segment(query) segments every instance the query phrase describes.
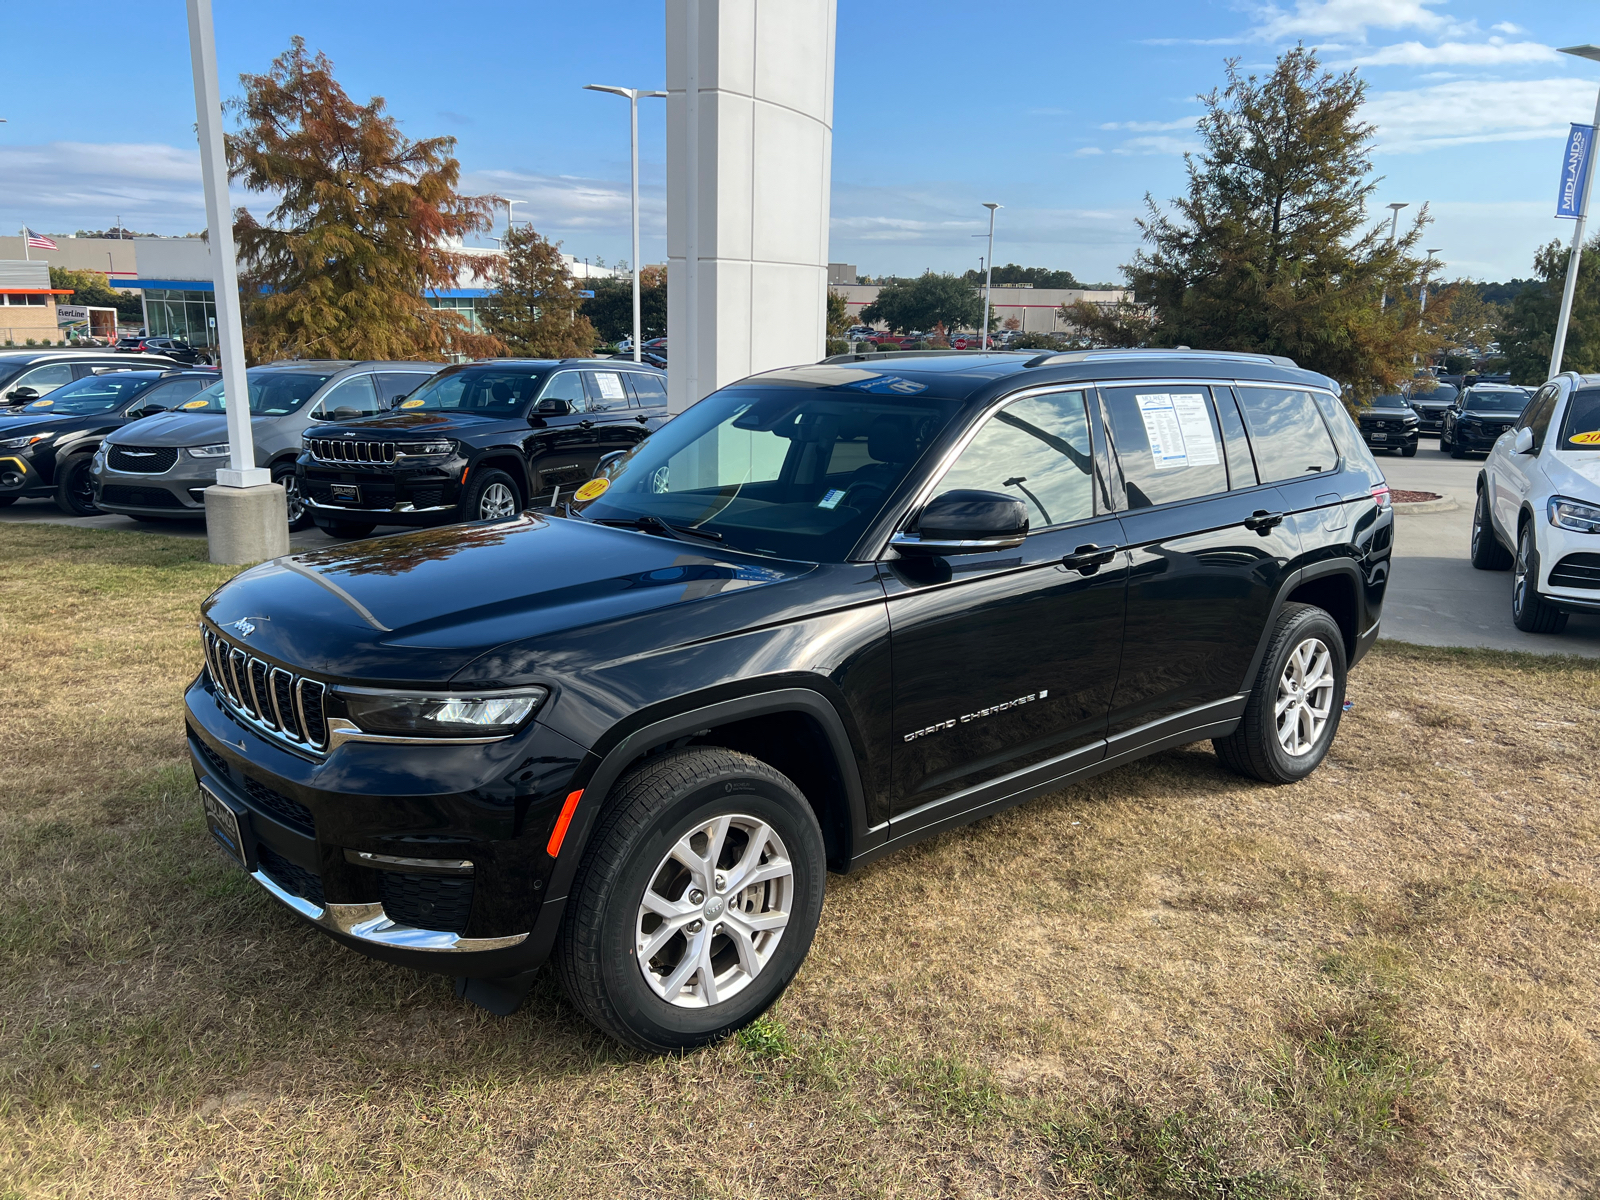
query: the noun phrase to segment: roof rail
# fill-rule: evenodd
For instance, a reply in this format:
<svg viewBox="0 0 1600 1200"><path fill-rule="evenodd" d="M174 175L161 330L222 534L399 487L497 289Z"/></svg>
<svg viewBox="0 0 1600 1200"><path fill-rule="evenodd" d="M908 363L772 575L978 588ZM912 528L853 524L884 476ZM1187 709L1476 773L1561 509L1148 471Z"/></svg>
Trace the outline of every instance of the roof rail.
<svg viewBox="0 0 1600 1200"><path fill-rule="evenodd" d="M1299 368L1294 360L1284 356L1242 351L1197 351L1184 348L1120 348L1043 353L1023 364L1028 368L1050 365L1062 365L1119 358L1164 357L1184 358L1195 357L1214 359L1270 362L1276 365Z"/></svg>
<svg viewBox="0 0 1600 1200"><path fill-rule="evenodd" d="M815 365L820 365L867 361L873 361L890 358L962 355L992 355L998 353L1016 353L1007 351L972 349L973 350L939 349L935 348L922 350L904 350L865 352L853 352L825 357Z"/></svg>

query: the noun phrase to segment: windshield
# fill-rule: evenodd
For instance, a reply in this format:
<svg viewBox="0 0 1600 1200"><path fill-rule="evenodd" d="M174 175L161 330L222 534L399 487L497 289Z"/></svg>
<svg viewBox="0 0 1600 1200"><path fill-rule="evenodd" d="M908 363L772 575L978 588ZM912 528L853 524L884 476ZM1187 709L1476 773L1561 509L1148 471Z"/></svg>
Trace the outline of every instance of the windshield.
<svg viewBox="0 0 1600 1200"><path fill-rule="evenodd" d="M118 373L89 377L57 388L48 395L13 411L24 415L41 416L90 415L115 411L157 381L160 376L142 373Z"/></svg>
<svg viewBox="0 0 1600 1200"><path fill-rule="evenodd" d="M1520 392L1480 392L1474 389L1468 389L1462 408L1476 411L1520 413L1527 404L1529 396Z"/></svg>
<svg viewBox="0 0 1600 1200"><path fill-rule="evenodd" d="M1558 447L1563 450L1600 450L1600 389L1584 389L1576 392L1568 406Z"/></svg>
<svg viewBox="0 0 1600 1200"><path fill-rule="evenodd" d="M1432 405L1446 405L1453 402L1458 393L1458 389L1454 385L1446 383L1434 383L1429 390L1424 390L1425 384L1420 382L1414 389L1412 399L1416 402Z"/></svg>
<svg viewBox="0 0 1600 1200"><path fill-rule="evenodd" d="M466 411L492 416L516 417L524 414L546 372L538 368L475 365L445 370L432 378L398 406L402 410L449 411Z"/></svg>
<svg viewBox="0 0 1600 1200"><path fill-rule="evenodd" d="M688 409L611 466L605 477L578 488L576 509L590 519L621 522L653 517L674 526L719 534L729 548L812 562L841 562L882 506L958 409L958 401L830 388L772 386L739 388L712 395Z"/></svg>
<svg viewBox="0 0 1600 1200"><path fill-rule="evenodd" d="M333 374L298 370L291 371L256 368L247 372L251 414L262 416L276 416L296 412ZM220 413L225 411L224 382L220 380L179 406L177 411Z"/></svg>
<svg viewBox="0 0 1600 1200"><path fill-rule="evenodd" d="M1406 399L1401 394L1375 396L1371 402L1371 406L1375 408L1400 409L1408 407Z"/></svg>

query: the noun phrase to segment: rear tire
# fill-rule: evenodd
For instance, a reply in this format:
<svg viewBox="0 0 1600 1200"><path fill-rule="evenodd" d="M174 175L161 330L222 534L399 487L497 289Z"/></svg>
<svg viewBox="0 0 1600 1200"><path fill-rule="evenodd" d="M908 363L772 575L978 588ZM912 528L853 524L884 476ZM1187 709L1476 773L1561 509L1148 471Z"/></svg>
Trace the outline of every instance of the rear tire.
<svg viewBox="0 0 1600 1200"><path fill-rule="evenodd" d="M1520 631L1539 634L1560 634L1566 627L1569 613L1552 606L1538 591L1539 560L1531 521L1525 523L1520 531L1514 563L1513 588L1513 623Z"/></svg>
<svg viewBox="0 0 1600 1200"><path fill-rule="evenodd" d="M825 875L823 839L816 817L804 796L786 776L751 756L721 748L696 747L666 753L631 770L613 789L586 848L564 914L556 950L560 978L572 1003L599 1028L620 1041L652 1053L669 1053L716 1041L751 1023L783 993L808 952L822 909ZM757 871L764 879L742 887L739 878Z"/></svg>
<svg viewBox="0 0 1600 1200"><path fill-rule="evenodd" d="M68 516L90 516L99 514L103 511L95 504L91 476L92 457L87 454L77 454L58 466L54 501L58 508Z"/></svg>
<svg viewBox="0 0 1600 1200"><path fill-rule="evenodd" d="M1306 604L1286 604L1280 614L1239 726L1232 734L1212 741L1219 758L1233 772L1272 784L1291 784L1309 775L1322 761L1336 734L1342 714L1347 668L1342 630L1325 610Z"/></svg>
<svg viewBox="0 0 1600 1200"><path fill-rule="evenodd" d="M1505 571L1513 565L1513 556L1499 541L1493 529L1488 509L1487 492L1481 488L1477 495L1473 519L1470 548L1470 561L1476 569L1490 571Z"/></svg>

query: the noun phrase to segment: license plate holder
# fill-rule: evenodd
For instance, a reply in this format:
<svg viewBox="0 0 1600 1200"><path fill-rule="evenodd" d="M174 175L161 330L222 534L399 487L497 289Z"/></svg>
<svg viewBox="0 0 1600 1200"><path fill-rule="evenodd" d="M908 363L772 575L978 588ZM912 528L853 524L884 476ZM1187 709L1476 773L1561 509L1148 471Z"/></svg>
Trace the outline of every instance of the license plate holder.
<svg viewBox="0 0 1600 1200"><path fill-rule="evenodd" d="M360 505L360 485L335 483L331 485L331 498L335 501L348 504Z"/></svg>
<svg viewBox="0 0 1600 1200"><path fill-rule="evenodd" d="M252 869L250 849L243 835L243 829L249 814L231 804L215 792L204 780L199 785L204 813L208 829L217 843L230 858L247 870Z"/></svg>
<svg viewBox="0 0 1600 1200"><path fill-rule="evenodd" d="M1376 432L1369 434L1369 440L1375 442L1387 442L1389 434Z"/></svg>

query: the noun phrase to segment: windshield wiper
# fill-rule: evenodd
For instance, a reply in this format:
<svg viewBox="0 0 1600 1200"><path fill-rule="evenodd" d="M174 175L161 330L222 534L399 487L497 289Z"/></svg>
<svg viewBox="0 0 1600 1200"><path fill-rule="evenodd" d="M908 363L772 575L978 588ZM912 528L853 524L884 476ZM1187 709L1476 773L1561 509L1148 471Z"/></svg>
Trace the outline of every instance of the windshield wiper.
<svg viewBox="0 0 1600 1200"><path fill-rule="evenodd" d="M652 515L643 515L628 519L606 518L588 518L595 523L607 526L638 529L642 531L659 530L679 540L689 540L690 536L718 542L724 541L722 534L712 531L689 527L674 526L659 518Z"/></svg>

